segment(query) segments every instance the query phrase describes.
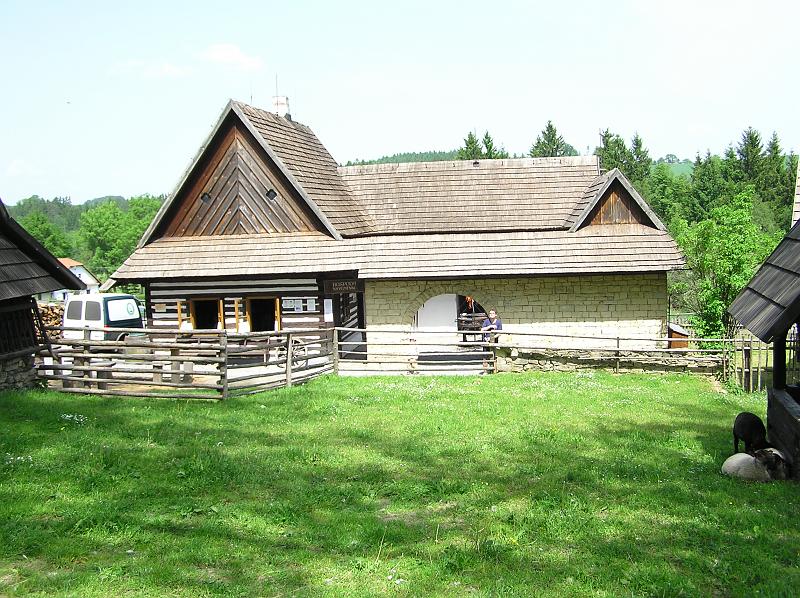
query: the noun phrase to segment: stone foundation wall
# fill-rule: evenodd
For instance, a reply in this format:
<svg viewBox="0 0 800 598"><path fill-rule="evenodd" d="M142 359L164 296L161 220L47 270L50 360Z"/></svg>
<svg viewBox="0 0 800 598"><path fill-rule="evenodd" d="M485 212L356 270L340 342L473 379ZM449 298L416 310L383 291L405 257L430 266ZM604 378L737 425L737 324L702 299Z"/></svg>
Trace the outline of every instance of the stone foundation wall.
<svg viewBox="0 0 800 598"><path fill-rule="evenodd" d="M681 354L671 355L659 352L632 352L620 351L618 358L614 352L585 350L548 350L502 349L495 349L497 370L501 372L545 371L575 371L587 369L602 369L623 372L686 372L710 375L722 373L723 361L721 356L688 357Z"/></svg>
<svg viewBox="0 0 800 598"><path fill-rule="evenodd" d="M36 386L37 379L34 367L34 358L32 355L7 359L0 358L0 390L28 388Z"/></svg>
<svg viewBox="0 0 800 598"><path fill-rule="evenodd" d="M417 310L429 299L438 295L451 293L471 296L486 309L496 308L503 322L504 332L498 342L537 347L615 347L616 341L600 341L596 337L626 337L641 339L665 337L668 302L665 273L594 275L515 278L493 278L431 281L415 280L365 281L365 299L367 328L397 331L404 335L384 335L374 332L368 333L370 343L383 341L394 343L413 336L412 325ZM586 339L532 338L513 333L530 332L547 335L595 337ZM621 348L641 348L656 347L656 342L642 340L621 343Z"/></svg>

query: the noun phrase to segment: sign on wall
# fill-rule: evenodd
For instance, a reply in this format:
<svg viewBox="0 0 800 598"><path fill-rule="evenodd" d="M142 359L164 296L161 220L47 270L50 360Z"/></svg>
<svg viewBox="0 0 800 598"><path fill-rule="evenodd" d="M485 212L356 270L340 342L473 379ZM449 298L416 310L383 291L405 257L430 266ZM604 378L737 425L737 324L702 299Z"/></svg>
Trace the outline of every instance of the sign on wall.
<svg viewBox="0 0 800 598"><path fill-rule="evenodd" d="M324 280L324 288L325 294L343 294L363 292L364 288L363 281L355 279L340 279L336 280Z"/></svg>

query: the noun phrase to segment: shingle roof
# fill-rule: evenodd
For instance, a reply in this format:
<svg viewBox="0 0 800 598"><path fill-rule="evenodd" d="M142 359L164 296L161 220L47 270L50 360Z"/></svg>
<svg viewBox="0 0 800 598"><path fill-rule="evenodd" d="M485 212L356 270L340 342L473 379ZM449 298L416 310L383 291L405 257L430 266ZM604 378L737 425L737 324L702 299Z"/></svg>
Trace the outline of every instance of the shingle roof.
<svg viewBox="0 0 800 598"><path fill-rule="evenodd" d="M389 164L339 167L311 130L305 125L238 102L229 103L208 141L236 114L331 234L307 233L151 238L172 199L166 202L135 252L112 277L121 281L189 277L328 272L357 269L361 278L390 278L664 271L684 266L679 249L646 205L641 206L656 226L630 225L588 226L580 231L574 226L614 179L630 187L618 170L601 176L597 156ZM635 202L644 203L631 187ZM192 166L178 187L188 179Z"/></svg>
<svg viewBox="0 0 800 598"><path fill-rule="evenodd" d="M380 233L387 234L514 230L549 230L564 228L576 205L599 174L599 163L595 156L577 157L435 162L365 165L340 167L339 172L356 200L365 207Z"/></svg>
<svg viewBox="0 0 800 598"><path fill-rule="evenodd" d="M350 191L337 172L337 164L313 132L307 126L245 104L234 102L273 151L289 170L310 198L324 213L339 232L345 235L374 232L369 218L362 206L352 197Z"/></svg>
<svg viewBox="0 0 800 598"><path fill-rule="evenodd" d="M85 285L18 224L11 218L1 200L0 203L0 301L28 296L60 289L85 289Z"/></svg>
<svg viewBox="0 0 800 598"><path fill-rule="evenodd" d="M586 228L574 233L563 230L466 234L395 235L352 238L338 241L320 233L171 238L160 239L136 251L113 276L119 281L190 277L276 275L357 270L361 279L402 278L435 278L465 276L548 275L563 274L634 272L660 272L682 267L683 259L675 243L666 232L640 225L606 225Z"/></svg>
<svg viewBox="0 0 800 598"><path fill-rule="evenodd" d="M792 228L729 307L728 312L740 323L756 336L766 342L771 342L777 334L784 334L788 329L800 316L800 221Z"/></svg>

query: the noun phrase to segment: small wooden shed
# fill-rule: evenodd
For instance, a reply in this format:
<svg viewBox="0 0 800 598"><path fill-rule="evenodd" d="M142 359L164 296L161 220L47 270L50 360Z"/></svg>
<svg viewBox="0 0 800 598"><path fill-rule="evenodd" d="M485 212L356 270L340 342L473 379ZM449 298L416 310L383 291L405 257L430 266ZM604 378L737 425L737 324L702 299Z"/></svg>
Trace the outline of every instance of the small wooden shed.
<svg viewBox="0 0 800 598"><path fill-rule="evenodd" d="M1 200L0 203L0 389L28 386L34 382L33 365L33 355L36 349L47 341L38 313L37 304L34 295L61 289L81 290L87 287L75 275L11 218Z"/></svg>
<svg viewBox="0 0 800 598"><path fill-rule="evenodd" d="M774 359L772 387L768 388L767 430L769 442L785 453L792 466L793 479L800 479L800 386L796 380L787 380L787 335L800 319L800 222L797 222L729 307L728 312L757 337L767 343L772 342Z"/></svg>

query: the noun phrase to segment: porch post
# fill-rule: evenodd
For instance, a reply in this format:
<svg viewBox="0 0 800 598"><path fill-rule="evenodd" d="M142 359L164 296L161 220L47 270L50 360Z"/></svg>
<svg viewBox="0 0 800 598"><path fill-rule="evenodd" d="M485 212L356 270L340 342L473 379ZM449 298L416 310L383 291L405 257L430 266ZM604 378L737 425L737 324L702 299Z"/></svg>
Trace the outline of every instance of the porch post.
<svg viewBox="0 0 800 598"><path fill-rule="evenodd" d="M773 342L773 388L778 389L786 389L786 331L777 336Z"/></svg>

